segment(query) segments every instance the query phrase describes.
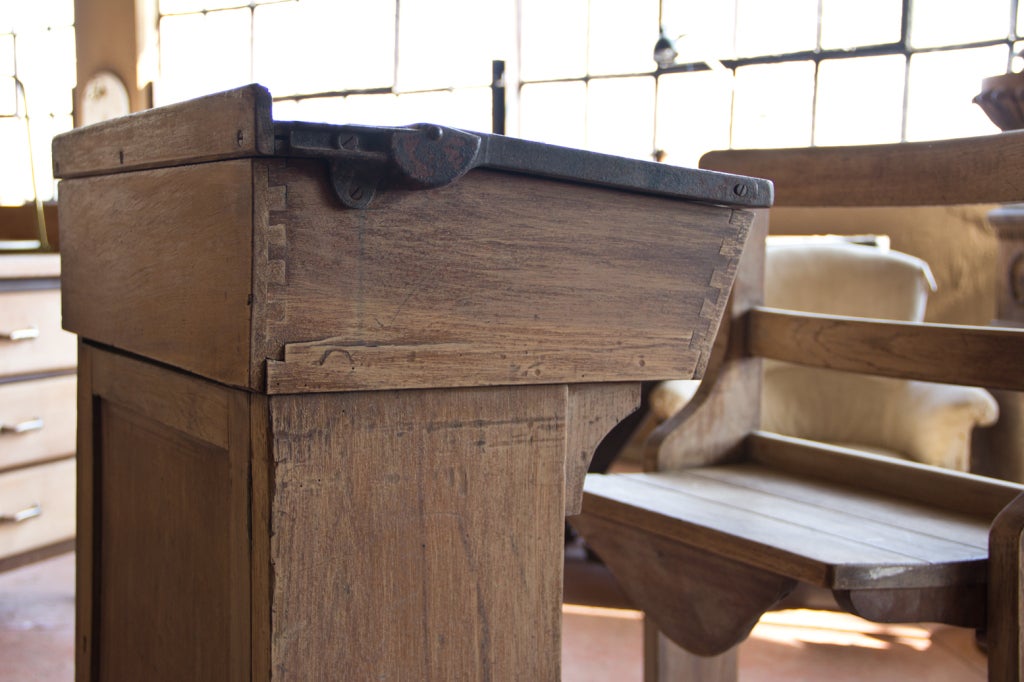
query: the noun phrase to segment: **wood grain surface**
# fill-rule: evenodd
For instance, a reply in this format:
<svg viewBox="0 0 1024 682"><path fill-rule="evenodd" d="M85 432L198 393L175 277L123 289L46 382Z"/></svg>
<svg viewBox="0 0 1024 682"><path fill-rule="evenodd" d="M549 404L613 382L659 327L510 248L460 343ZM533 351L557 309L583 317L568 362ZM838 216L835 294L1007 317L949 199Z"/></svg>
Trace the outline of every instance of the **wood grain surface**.
<svg viewBox="0 0 1024 682"><path fill-rule="evenodd" d="M77 659L76 674L78 680L250 680L249 421L246 394L136 360L82 345L81 359L79 468L82 503L79 510Z"/></svg>
<svg viewBox="0 0 1024 682"><path fill-rule="evenodd" d="M700 162L700 168L770 179L775 183L775 206L894 206L1020 202L1024 196L1018 180L1024 172L1024 132L1013 131L995 135L936 141L841 147L818 147L753 150L722 150L705 153Z"/></svg>
<svg viewBox="0 0 1024 682"><path fill-rule="evenodd" d="M65 181L61 185L63 296L63 326L87 339L127 350L234 386L248 386L249 362L252 221L251 160L243 159L220 163L136 172Z"/></svg>
<svg viewBox="0 0 1024 682"><path fill-rule="evenodd" d="M830 589L938 586L984 582L989 518L960 515L924 505L890 500L851 488L791 475L781 475L758 465L737 465L729 467L704 467L683 472L662 472L654 474L587 477L584 507L587 512L660 533L712 554Z"/></svg>
<svg viewBox="0 0 1024 682"><path fill-rule="evenodd" d="M250 85L224 92L141 112L67 132L55 137L53 143L54 178L68 178L195 163L214 160L246 157L274 153L270 92L261 86Z"/></svg>
<svg viewBox="0 0 1024 682"><path fill-rule="evenodd" d="M268 166L267 190L256 189L258 204L270 208L264 234L255 236L258 296L253 305L256 318L265 332L254 354L268 362L267 391L275 393L382 388L626 381L694 375L703 371L751 219L747 212L485 170L473 171L453 185L436 191L386 192L366 211L339 210L318 161L260 161Z"/></svg>
<svg viewBox="0 0 1024 682"><path fill-rule="evenodd" d="M282 396L270 397L271 426L275 439L270 552L273 569L273 676L291 679L331 679L342 669L350 679L482 680L487 679L559 679L561 566L563 540L566 387L543 386Z"/></svg>
<svg viewBox="0 0 1024 682"><path fill-rule="evenodd" d="M1016 329L916 323L804 313L765 308L751 310L748 343L750 352L758 356L810 366L901 378L971 385L993 388L1018 389L1024 386L1024 330Z"/></svg>

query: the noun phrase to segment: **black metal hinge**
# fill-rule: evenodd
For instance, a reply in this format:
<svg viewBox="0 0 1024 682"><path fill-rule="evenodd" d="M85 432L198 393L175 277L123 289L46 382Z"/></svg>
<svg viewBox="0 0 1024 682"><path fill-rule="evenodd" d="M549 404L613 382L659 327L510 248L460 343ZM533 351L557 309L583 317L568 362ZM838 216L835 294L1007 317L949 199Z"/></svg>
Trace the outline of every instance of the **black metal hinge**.
<svg viewBox="0 0 1024 682"><path fill-rule="evenodd" d="M290 122L275 123L275 155L323 158L328 162L331 184L341 203L351 208L365 209L379 190L386 187L404 189L432 189L450 184L474 168L485 168L733 207L769 207L773 200L773 189L771 181L619 157L485 133L473 133L432 124L418 124L407 127L381 127Z"/></svg>
<svg viewBox="0 0 1024 682"><path fill-rule="evenodd" d="M345 125L326 125L297 122L276 124L276 155L324 158L328 161L331 184L339 200L348 207L361 209L368 206L379 189L386 187L413 189L426 189L442 187L453 182L473 168L481 146L481 138L471 133L431 124L422 124L398 128Z"/></svg>

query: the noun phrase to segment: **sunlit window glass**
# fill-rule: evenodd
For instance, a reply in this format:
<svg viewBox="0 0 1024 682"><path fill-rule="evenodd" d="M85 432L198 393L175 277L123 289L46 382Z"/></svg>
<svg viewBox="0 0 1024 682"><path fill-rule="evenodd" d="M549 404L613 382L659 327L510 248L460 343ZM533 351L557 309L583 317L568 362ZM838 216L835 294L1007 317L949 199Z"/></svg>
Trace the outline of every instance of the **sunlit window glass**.
<svg viewBox="0 0 1024 682"><path fill-rule="evenodd" d="M163 14L188 13L195 13L212 10L234 8L245 8L249 7L250 3L242 0L160 0L159 5L159 11Z"/></svg>
<svg viewBox="0 0 1024 682"><path fill-rule="evenodd" d="M643 73L653 69L652 47L658 36L658 0L631 0L628 4L617 0L590 0L590 31L588 72L594 75Z"/></svg>
<svg viewBox="0 0 1024 682"><path fill-rule="evenodd" d="M583 148L586 143L587 88L585 83L581 81L546 83L525 85L522 89L520 97L520 136L527 139L576 148Z"/></svg>
<svg viewBox="0 0 1024 682"><path fill-rule="evenodd" d="M536 81L560 78L573 78L585 76L587 69L588 12L588 0L520 0L521 33L520 74L523 79Z"/></svg>
<svg viewBox="0 0 1024 682"><path fill-rule="evenodd" d="M430 122L453 127L485 132L489 132L491 125L491 96L489 88L468 88L449 91L439 91L398 95L398 115L402 125L423 122Z"/></svg>
<svg viewBox="0 0 1024 682"><path fill-rule="evenodd" d="M704 56L720 59L727 59L735 56L734 41L736 26L736 2L694 2L690 0L662 0L662 19L668 36L674 39L681 36L677 43L681 64L697 61Z"/></svg>
<svg viewBox="0 0 1024 682"><path fill-rule="evenodd" d="M11 31L16 34L63 26L72 26L74 21L74 0L9 0L4 3L0 18L0 31Z"/></svg>
<svg viewBox="0 0 1024 682"><path fill-rule="evenodd" d="M253 12L253 75L255 80L266 86L278 96L382 87L391 88L394 80L394 28L395 0L380 0L372 3L345 1L314 0L301 2L279 3L256 7ZM358 16L359 30L345 30L343 39L339 39L339 27L348 25L354 16Z"/></svg>
<svg viewBox="0 0 1024 682"><path fill-rule="evenodd" d="M650 77L600 79L590 81L588 89L587 114L587 148L606 153L649 160L654 150L654 79Z"/></svg>
<svg viewBox="0 0 1024 682"><path fill-rule="evenodd" d="M1007 59L1007 47L1001 46L916 54L910 59L907 112L906 137L910 140L923 140L997 133L998 129L972 100L980 90L982 78L1004 72Z"/></svg>
<svg viewBox="0 0 1024 682"><path fill-rule="evenodd" d="M17 114L17 92L14 79L15 73L14 40L13 34L0 34L0 116L12 116Z"/></svg>
<svg viewBox="0 0 1024 682"><path fill-rule="evenodd" d="M657 130L656 147L666 153L664 161L676 165L695 167L703 154L714 149L723 149L729 146L730 138L733 76L731 71L719 72L704 71L666 75L659 79L657 103Z"/></svg>
<svg viewBox="0 0 1024 682"><path fill-rule="evenodd" d="M817 42L818 0L737 0L736 51L738 56L767 55L788 53L815 49Z"/></svg>
<svg viewBox="0 0 1024 682"><path fill-rule="evenodd" d="M280 100L273 103L273 116L275 120L296 120L327 123L344 123L353 122L349 117L344 96L335 97L319 97L295 100Z"/></svg>
<svg viewBox="0 0 1024 682"><path fill-rule="evenodd" d="M353 95L345 98L344 121L353 123L373 125L400 126L411 123L399 109L396 96L391 94L378 94L376 95Z"/></svg>
<svg viewBox="0 0 1024 682"><path fill-rule="evenodd" d="M734 105L732 146L740 148L808 146L811 142L812 117L814 90L814 63L809 61L747 66L737 69Z"/></svg>
<svg viewBox="0 0 1024 682"><path fill-rule="evenodd" d="M160 78L154 89L154 98L157 105L167 104L246 84L252 81L251 58L251 11L247 8L196 14L166 16L160 20Z"/></svg>
<svg viewBox="0 0 1024 682"><path fill-rule="evenodd" d="M840 145L899 142L901 138L906 60L903 55L886 55L875 57L825 60L819 65L814 137L814 143L818 145Z"/></svg>
<svg viewBox="0 0 1024 682"><path fill-rule="evenodd" d="M843 49L863 46L895 43L900 40L903 2L899 0L821 0L821 47L825 49Z"/></svg>
<svg viewBox="0 0 1024 682"><path fill-rule="evenodd" d="M912 0L912 18L910 34L910 41L913 47L928 47L960 44L993 39L1006 39L1010 29L1010 0L972 0L968 3L961 0Z"/></svg>
<svg viewBox="0 0 1024 682"><path fill-rule="evenodd" d="M72 128L73 90L76 84L73 0L38 0L33 2L4 2L0 8L0 151L0 206L21 205L34 199L53 200L57 186L52 177L50 148L52 136Z"/></svg>
<svg viewBox="0 0 1024 682"><path fill-rule="evenodd" d="M514 43L514 7L509 3L472 0L450 0L440 3L435 0L401 0L398 21L399 46L397 88L403 92L451 87L483 86L490 85L492 60L507 59Z"/></svg>

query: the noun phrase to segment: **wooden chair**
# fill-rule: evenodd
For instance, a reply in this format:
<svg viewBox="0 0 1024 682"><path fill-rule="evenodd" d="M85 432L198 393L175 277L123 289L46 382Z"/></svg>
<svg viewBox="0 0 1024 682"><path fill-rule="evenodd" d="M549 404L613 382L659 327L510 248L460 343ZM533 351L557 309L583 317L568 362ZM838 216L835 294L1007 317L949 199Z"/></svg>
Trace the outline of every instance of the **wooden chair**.
<svg viewBox="0 0 1024 682"><path fill-rule="evenodd" d="M735 649L762 615L801 583L831 589L841 607L876 622L939 622L984 630L989 649L989 680L1022 679L1021 619L1024 608L1021 580L1024 486L772 434L759 430L762 358L885 376L1024 391L1024 331L887 321L783 311L762 307L763 239L751 237L705 379L691 404L652 433L646 444L645 474L589 475L581 514L571 520L612 571L631 601L647 613L646 680L736 678ZM706 156L703 166L774 179L778 205L923 205L1024 200L1024 133L1006 133L977 139L867 147L724 152ZM768 224L765 211L756 222L762 238Z"/></svg>

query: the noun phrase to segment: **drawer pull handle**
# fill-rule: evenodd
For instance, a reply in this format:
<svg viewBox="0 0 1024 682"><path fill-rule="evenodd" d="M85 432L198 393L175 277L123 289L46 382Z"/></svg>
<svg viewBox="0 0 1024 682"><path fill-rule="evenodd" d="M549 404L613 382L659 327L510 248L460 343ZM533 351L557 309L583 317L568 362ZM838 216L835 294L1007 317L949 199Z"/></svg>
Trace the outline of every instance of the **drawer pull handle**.
<svg viewBox="0 0 1024 682"><path fill-rule="evenodd" d="M12 523L10 524L20 523L39 516L42 514L42 508L40 504L36 503L28 507L12 514L0 514L0 523Z"/></svg>
<svg viewBox="0 0 1024 682"><path fill-rule="evenodd" d="M21 434L41 430L44 426L44 420L39 417L26 420L12 424L0 423L0 434Z"/></svg>
<svg viewBox="0 0 1024 682"><path fill-rule="evenodd" d="M0 333L0 340L16 342L35 339L40 336L40 330L36 327L24 327L26 328L15 329L8 332Z"/></svg>

